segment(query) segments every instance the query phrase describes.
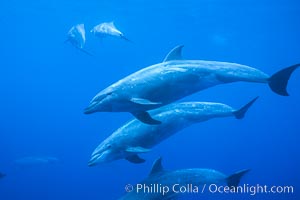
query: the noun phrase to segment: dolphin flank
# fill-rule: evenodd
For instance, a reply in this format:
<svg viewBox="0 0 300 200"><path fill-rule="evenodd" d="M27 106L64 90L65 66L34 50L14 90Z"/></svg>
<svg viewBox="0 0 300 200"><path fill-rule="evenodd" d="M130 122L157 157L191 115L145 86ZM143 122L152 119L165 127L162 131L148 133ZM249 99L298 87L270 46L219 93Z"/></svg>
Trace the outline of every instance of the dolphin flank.
<svg viewBox="0 0 300 200"><path fill-rule="evenodd" d="M182 45L174 48L166 57L162 63L153 65L140 70L120 80L98 93L91 101L89 106L85 109L84 113L88 114L96 112L130 112L138 119L143 122L149 124L160 124L161 122L149 115L148 111L168 104L199 91L221 84L236 82L240 81L262 83L268 84L273 91L278 94L284 96L288 96L286 88L290 77L294 70L298 68L300 63L286 68L270 76L259 70L248 66L234 63L198 60L183 60L181 55Z"/></svg>
<svg viewBox="0 0 300 200"><path fill-rule="evenodd" d="M137 154L149 152L153 147L177 132L193 124L209 120L215 118L228 117L233 116L239 119L243 118L250 106L256 101L257 97L238 110L236 110L231 107L221 103L201 102L196 102L176 103L151 111L151 115L163 122L161 124L154 126L143 123L136 119L130 121L118 129L98 146L94 151L88 164L89 166L93 166L99 163L105 163L120 159L125 159L133 163L143 163L145 160L139 157Z"/></svg>
<svg viewBox="0 0 300 200"><path fill-rule="evenodd" d="M246 173L250 171L249 169L242 170L228 176L218 171L213 169L197 168L185 169L170 171L165 171L161 163L162 158L158 158L154 163L151 171L148 177L140 183L134 185L131 192L128 192L118 200L149 200L160 199L158 200L176 199L180 195L185 195L178 192L180 187L187 187L190 189L189 193L195 193L201 195L201 190L204 184L228 185L229 188L233 190L237 187L241 179ZM147 188L151 189L152 192L148 192ZM168 188L170 190L165 190Z"/></svg>

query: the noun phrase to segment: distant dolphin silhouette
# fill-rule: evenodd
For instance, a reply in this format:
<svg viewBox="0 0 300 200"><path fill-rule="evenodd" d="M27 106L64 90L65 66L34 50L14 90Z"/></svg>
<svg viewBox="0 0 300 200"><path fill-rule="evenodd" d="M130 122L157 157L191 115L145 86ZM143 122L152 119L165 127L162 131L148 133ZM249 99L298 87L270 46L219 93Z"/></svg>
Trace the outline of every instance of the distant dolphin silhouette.
<svg viewBox="0 0 300 200"><path fill-rule="evenodd" d="M118 37L127 41L131 42L133 42L126 37L125 37L123 33L115 27L114 22L106 22L95 26L90 32L94 34L96 36L101 38L104 37L109 36Z"/></svg>
<svg viewBox="0 0 300 200"><path fill-rule="evenodd" d="M20 167L33 166L39 165L52 164L58 163L59 161L56 157L40 156L28 156L30 157L25 157L17 159L14 162L14 164Z"/></svg>
<svg viewBox="0 0 300 200"><path fill-rule="evenodd" d="M83 49L86 41L85 31L84 24L78 24L74 26L68 31L67 38L68 39L64 42L69 42L75 47L86 54L91 56L93 55Z"/></svg>
<svg viewBox="0 0 300 200"><path fill-rule="evenodd" d="M199 168L183 169L170 171L165 170L161 164L162 158L158 158L154 163L151 171L148 177L144 180L128 189L130 189L124 196L119 199L120 200L166 200L177 199L178 196L182 196L188 193L188 192L183 193L179 191L181 187L189 188L189 192L201 195L203 195L202 192L209 192L210 185L214 184L220 186L227 185L229 189L233 190L237 187L240 182L240 180L246 173L250 171L249 169L242 170L228 176L216 170L212 169ZM207 191L203 191L204 184L206 184Z"/></svg>
<svg viewBox="0 0 300 200"><path fill-rule="evenodd" d="M163 62L140 70L118 81L100 92L91 100L90 105L83 111L87 114L98 112L130 112L138 119L143 122L149 124L159 124L160 122L149 115L147 111L153 109L166 105L194 93L216 85L241 81L248 82L267 83L274 92L280 95L288 96L286 89L290 76L294 70L298 68L300 63L286 68L270 76L257 69L247 66L234 63L212 61L194 60L182 60L181 53L183 46L177 46L167 55Z"/></svg>
<svg viewBox="0 0 300 200"><path fill-rule="evenodd" d="M0 172L0 178L2 178L6 176L6 174Z"/></svg>
<svg viewBox="0 0 300 200"><path fill-rule="evenodd" d="M148 152L155 146L164 140L181 130L193 124L209 120L214 118L227 117L233 116L239 119L243 118L247 110L254 102L258 98L255 98L239 110L236 110L224 104L207 102L190 102L173 104L151 111L151 115L163 122L159 125L154 126L143 123L136 119L133 120L127 123L118 129L110 136L101 143L94 151L88 164L89 166L93 166L99 163L105 163L120 159L125 159L133 163L143 163L145 160L139 157L138 154Z"/></svg>

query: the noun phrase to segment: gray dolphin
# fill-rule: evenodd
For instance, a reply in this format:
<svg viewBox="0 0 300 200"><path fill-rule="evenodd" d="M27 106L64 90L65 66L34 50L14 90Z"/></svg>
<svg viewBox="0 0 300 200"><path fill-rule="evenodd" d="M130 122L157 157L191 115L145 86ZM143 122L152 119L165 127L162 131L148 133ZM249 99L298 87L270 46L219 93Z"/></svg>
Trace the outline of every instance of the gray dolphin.
<svg viewBox="0 0 300 200"><path fill-rule="evenodd" d="M68 39L64 42L68 42L70 43L75 47L86 54L91 56L93 55L83 49L86 41L85 31L84 24L78 24L74 26L68 31L67 38Z"/></svg>
<svg viewBox="0 0 300 200"><path fill-rule="evenodd" d="M151 171L148 177L144 180L131 188L126 188L132 190L118 200L157 200L176 199L180 195L185 195L180 190L180 188L188 189L190 191L185 193L192 193L201 195L202 191L205 192L209 192L210 185L214 184L219 186L226 185L229 187L227 188L234 190L238 185L241 179L246 173L250 171L249 169L242 170L228 176L216 170L212 169L198 168L184 169L169 171L164 170L161 163L162 159L158 158L154 163Z"/></svg>
<svg viewBox="0 0 300 200"><path fill-rule="evenodd" d="M161 122L151 117L147 111L153 109L166 105L194 93L216 85L241 81L263 83L267 83L273 91L280 95L288 96L286 89L288 81L292 72L300 66L299 64L288 67L270 76L257 69L244 65L233 63L212 61L194 60L182 60L181 54L182 46L177 46L167 55L163 62L140 70L118 81L100 92L91 100L90 104L85 110L86 114L97 112L130 112L141 121L148 124L158 124Z"/></svg>
<svg viewBox="0 0 300 200"><path fill-rule="evenodd" d="M255 98L239 110L236 110L229 106L221 103L201 102L191 102L171 104L167 106L151 111L151 115L163 122L161 124L154 126L143 123L136 119L130 121L118 129L98 146L94 151L88 164L89 166L93 166L99 163L109 162L120 159L125 159L133 163L143 163L145 160L139 157L138 154L149 152L151 148L163 141L177 132L195 123L206 121L210 119L216 118L233 116L239 119L243 118L249 107L254 103L257 98Z"/></svg>
<svg viewBox="0 0 300 200"><path fill-rule="evenodd" d="M99 24L94 27L93 28L90 32L92 33L96 36L102 38L108 36L118 37L127 41L131 42L133 42L126 37L125 37L123 33L115 27L114 22L106 22Z"/></svg>
<svg viewBox="0 0 300 200"><path fill-rule="evenodd" d="M6 176L6 174L0 172L0 178L2 178Z"/></svg>

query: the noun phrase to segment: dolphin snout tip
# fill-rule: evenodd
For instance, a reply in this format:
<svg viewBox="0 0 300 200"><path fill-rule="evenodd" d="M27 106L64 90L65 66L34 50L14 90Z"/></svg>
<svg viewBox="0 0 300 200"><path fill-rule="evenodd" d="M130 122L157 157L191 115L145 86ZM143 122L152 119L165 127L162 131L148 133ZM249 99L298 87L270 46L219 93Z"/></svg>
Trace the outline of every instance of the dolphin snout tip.
<svg viewBox="0 0 300 200"><path fill-rule="evenodd" d="M88 166L91 167L92 167L96 165L97 165L99 156L98 154L94 154L96 155L92 155L92 156L88 162Z"/></svg>
<svg viewBox="0 0 300 200"><path fill-rule="evenodd" d="M90 109L86 108L85 110L84 108L84 114L89 114L93 113Z"/></svg>
<svg viewBox="0 0 300 200"><path fill-rule="evenodd" d="M88 164L89 167L92 167L96 165L97 164L92 161L89 161Z"/></svg>
<svg viewBox="0 0 300 200"><path fill-rule="evenodd" d="M84 109L84 114L90 114L96 112L94 108L94 104L92 104L90 105Z"/></svg>

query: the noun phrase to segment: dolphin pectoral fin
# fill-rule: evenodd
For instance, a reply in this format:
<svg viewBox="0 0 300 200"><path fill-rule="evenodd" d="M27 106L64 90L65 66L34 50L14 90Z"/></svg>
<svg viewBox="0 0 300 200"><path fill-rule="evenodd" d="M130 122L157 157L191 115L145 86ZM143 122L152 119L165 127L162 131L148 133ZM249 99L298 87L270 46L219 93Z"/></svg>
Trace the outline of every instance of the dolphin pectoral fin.
<svg viewBox="0 0 300 200"><path fill-rule="evenodd" d="M182 60L182 47L183 49L184 45L178 45L169 52L163 61L164 62L165 62L173 60Z"/></svg>
<svg viewBox="0 0 300 200"><path fill-rule="evenodd" d="M137 155L133 155L131 156L130 156L126 158L125 159L132 163L138 164L146 162L144 161L146 160L141 158Z"/></svg>
<svg viewBox="0 0 300 200"><path fill-rule="evenodd" d="M258 96L252 100L245 105L241 108L240 109L233 112L234 116L238 119L242 119L247 111L258 98Z"/></svg>
<svg viewBox="0 0 300 200"><path fill-rule="evenodd" d="M130 101L136 104L143 105L160 105L163 103L157 102L153 102L147 99L139 98L131 98Z"/></svg>
<svg viewBox="0 0 300 200"><path fill-rule="evenodd" d="M289 96L289 95L286 89L288 82L289 79L294 70L296 70L299 66L300 68L300 64L296 64L294 65L281 70L273 75L269 78L269 83L268 83L271 90L280 95L285 96Z"/></svg>
<svg viewBox="0 0 300 200"><path fill-rule="evenodd" d="M244 169L246 170L242 170L231 175L227 177L226 182L227 180L227 185L230 187L237 187L239 183L241 178L248 172L251 170L249 169Z"/></svg>
<svg viewBox="0 0 300 200"><path fill-rule="evenodd" d="M151 149L149 149L138 146L139 147L128 147L126 150L126 152L135 153L145 153L151 151Z"/></svg>
<svg viewBox="0 0 300 200"><path fill-rule="evenodd" d="M144 111L139 111L141 112L132 112L133 115L139 120L144 123L151 125L156 125L161 124L161 121L156 120L152 118L148 112Z"/></svg>

